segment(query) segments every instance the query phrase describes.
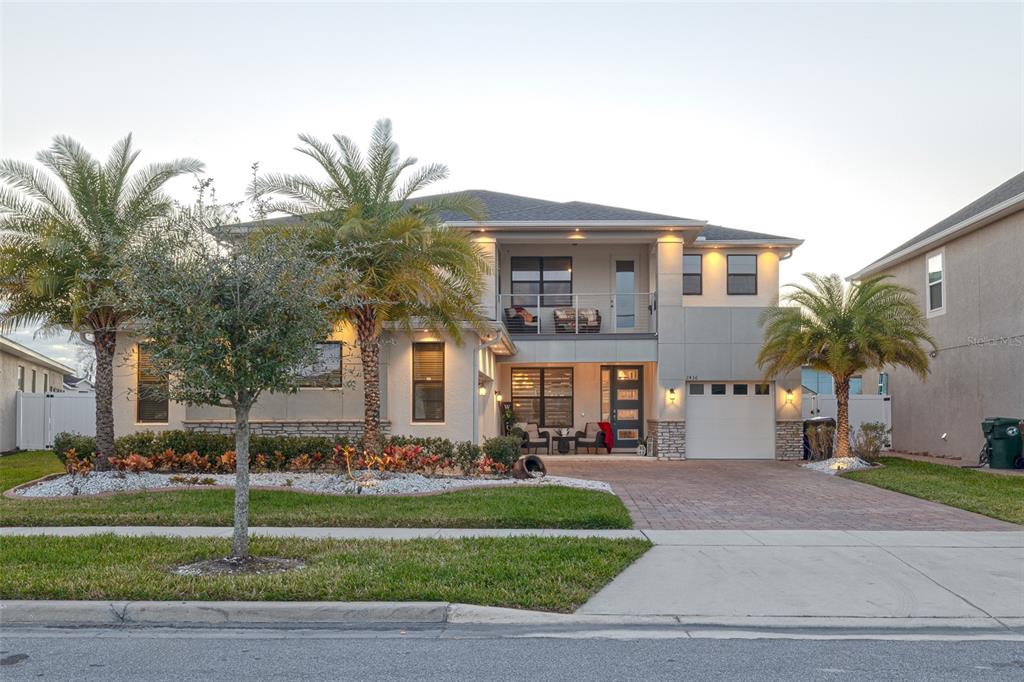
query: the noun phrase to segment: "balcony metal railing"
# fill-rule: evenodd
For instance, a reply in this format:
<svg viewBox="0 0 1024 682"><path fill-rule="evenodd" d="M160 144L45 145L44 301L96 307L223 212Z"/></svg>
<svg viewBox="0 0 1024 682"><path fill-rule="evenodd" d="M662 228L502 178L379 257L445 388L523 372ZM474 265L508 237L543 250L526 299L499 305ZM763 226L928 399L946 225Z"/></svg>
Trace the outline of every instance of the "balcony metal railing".
<svg viewBox="0 0 1024 682"><path fill-rule="evenodd" d="M564 334L650 334L656 332L656 296L653 292L638 293L508 294L499 294L497 302L500 317L511 335Z"/></svg>

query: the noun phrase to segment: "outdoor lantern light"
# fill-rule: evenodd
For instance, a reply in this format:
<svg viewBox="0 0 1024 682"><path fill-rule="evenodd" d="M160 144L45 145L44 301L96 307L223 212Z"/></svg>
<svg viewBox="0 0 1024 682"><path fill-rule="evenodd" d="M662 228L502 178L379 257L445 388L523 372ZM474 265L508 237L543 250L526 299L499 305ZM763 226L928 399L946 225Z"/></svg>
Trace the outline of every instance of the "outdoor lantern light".
<svg viewBox="0 0 1024 682"><path fill-rule="evenodd" d="M787 389L786 392L786 399L785 399L787 404L792 404L793 402L793 390L791 389Z"/></svg>
<svg viewBox="0 0 1024 682"><path fill-rule="evenodd" d="M668 399L670 403L674 403L675 402L677 397L675 388L669 388L668 391Z"/></svg>
<svg viewBox="0 0 1024 682"><path fill-rule="evenodd" d="M502 400L502 394L499 392L495 392L495 397L497 402L501 402Z"/></svg>
<svg viewBox="0 0 1024 682"><path fill-rule="evenodd" d="M480 396L484 396L487 394L487 390L486 386L482 385L480 385L478 389L479 394Z"/></svg>

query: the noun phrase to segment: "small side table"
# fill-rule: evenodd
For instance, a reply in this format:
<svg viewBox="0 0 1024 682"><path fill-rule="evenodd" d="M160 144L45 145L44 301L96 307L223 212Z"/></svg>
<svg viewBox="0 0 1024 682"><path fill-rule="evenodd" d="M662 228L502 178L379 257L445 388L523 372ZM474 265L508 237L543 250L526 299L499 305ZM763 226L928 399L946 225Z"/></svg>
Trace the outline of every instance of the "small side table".
<svg viewBox="0 0 1024 682"><path fill-rule="evenodd" d="M571 435L571 431L567 430L566 433L559 433L556 437L558 444L557 450L559 454L568 454L570 450L570 443L574 440Z"/></svg>

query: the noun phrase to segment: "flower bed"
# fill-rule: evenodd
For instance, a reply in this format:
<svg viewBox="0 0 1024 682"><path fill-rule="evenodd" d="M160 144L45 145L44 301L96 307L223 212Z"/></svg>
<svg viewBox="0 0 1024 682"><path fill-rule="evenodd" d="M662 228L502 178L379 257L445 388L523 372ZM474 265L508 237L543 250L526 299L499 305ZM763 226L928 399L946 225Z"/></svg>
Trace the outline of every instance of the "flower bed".
<svg viewBox="0 0 1024 682"><path fill-rule="evenodd" d="M438 493L474 487L499 486L545 486L556 485L611 493L611 487L605 482L550 476L538 479L519 479L491 476L427 476L416 473L386 473L364 470L350 473L300 472L261 472L251 474L250 485L254 488L285 488L305 492L334 495L401 495ZM11 491L15 496L31 498L89 496L100 494L188 488L231 487L235 481L235 475L221 473L197 475L145 472L133 473L109 471L91 473L87 476L66 474L31 483Z"/></svg>

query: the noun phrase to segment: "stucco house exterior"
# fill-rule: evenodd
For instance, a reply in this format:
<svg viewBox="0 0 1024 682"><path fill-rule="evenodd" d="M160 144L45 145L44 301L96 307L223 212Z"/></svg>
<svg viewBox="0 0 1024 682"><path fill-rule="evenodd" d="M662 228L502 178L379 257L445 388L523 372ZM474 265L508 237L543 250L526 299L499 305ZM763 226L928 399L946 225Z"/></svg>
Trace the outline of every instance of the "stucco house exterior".
<svg viewBox="0 0 1024 682"><path fill-rule="evenodd" d="M18 392L29 393L42 393L62 391L64 376L74 374L72 369L4 336L0 336L0 452L9 452L17 447L16 398Z"/></svg>
<svg viewBox="0 0 1024 682"><path fill-rule="evenodd" d="M388 334L382 354L382 419L390 433L477 441L501 433L501 405L511 405L519 422L532 422L555 436L559 429L584 430L588 423L610 422L617 452L634 452L638 444L647 441L659 456L701 458L801 458L801 394L799 373L765 379L754 363L762 340L757 316L778 298L780 260L789 257L802 240L712 225L705 221L581 202L558 202L488 191L469 191L486 205L488 219L480 223L459 215L444 216L448 226L467 231L485 254L492 271L479 300L490 327L486 333L468 332L462 346L425 330ZM317 383L294 394L262 397L253 412L254 432L360 435L363 407L353 330L342 327L322 343ZM145 345L127 336L120 341L115 370L115 427L118 434L145 429L181 428L230 432L233 420L226 410L137 400L139 384L154 380L147 372ZM322 387L325 374L338 385Z"/></svg>
<svg viewBox="0 0 1024 682"><path fill-rule="evenodd" d="M965 463L974 462L983 442L980 421L987 416L1024 417L1024 271L1019 260L1024 250L1024 173L1020 173L850 276L851 281L882 273L917 292L918 300L938 347L932 358L930 375L924 382L906 370L893 369L881 378L895 397L892 409L894 449L963 459ZM865 384L878 381L878 374L865 378Z"/></svg>

